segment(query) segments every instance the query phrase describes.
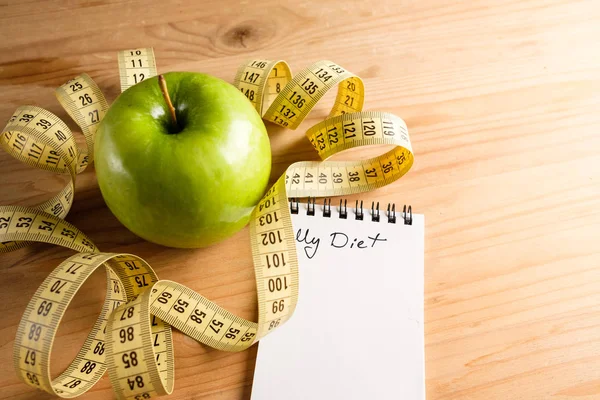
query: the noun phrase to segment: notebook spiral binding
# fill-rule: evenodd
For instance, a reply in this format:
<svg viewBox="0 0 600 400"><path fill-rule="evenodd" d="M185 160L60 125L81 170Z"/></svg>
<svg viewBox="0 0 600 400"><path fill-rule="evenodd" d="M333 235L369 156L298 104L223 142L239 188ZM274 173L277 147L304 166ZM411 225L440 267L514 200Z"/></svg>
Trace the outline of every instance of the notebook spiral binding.
<svg viewBox="0 0 600 400"><path fill-rule="evenodd" d="M411 205L404 205L403 210L399 215L400 220L403 220L405 225L412 225L413 219ZM389 223L396 223L397 219L395 203L388 203L386 215ZM372 202L371 209L371 220L374 222L380 222L380 207L379 203ZM341 198L338 213L338 217L344 219L348 219L347 200ZM356 202L354 218L357 220L364 220L365 216L363 208L363 200ZM316 215L316 197L309 197L307 203L307 215L312 216ZM330 198L325 198L323 204L322 216L329 219L332 215ZM298 198L290 198L290 212L297 215L300 211Z"/></svg>

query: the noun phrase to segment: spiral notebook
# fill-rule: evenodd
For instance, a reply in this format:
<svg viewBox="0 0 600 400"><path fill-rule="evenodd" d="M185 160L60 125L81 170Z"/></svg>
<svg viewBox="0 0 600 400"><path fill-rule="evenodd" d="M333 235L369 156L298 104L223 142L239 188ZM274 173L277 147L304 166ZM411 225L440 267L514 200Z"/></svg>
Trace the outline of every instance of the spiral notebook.
<svg viewBox="0 0 600 400"><path fill-rule="evenodd" d="M299 299L295 313L287 323L260 341L252 390L252 400L308 400L332 399L357 400L372 399L383 400L392 399L420 400L425 398L423 310L424 294L424 217L405 207L398 213L392 205L380 211L378 204L364 210L359 202L356 208L334 207L328 205L300 204L291 202L292 218L299 260Z"/></svg>

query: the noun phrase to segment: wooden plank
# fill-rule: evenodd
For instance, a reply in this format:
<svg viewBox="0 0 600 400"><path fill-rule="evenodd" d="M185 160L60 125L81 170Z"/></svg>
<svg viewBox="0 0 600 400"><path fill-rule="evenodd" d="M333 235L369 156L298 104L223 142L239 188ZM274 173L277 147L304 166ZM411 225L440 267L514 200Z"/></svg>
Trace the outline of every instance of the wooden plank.
<svg viewBox="0 0 600 400"><path fill-rule="evenodd" d="M407 121L416 157L414 169L401 181L362 197L382 202L411 203L416 212L426 214L426 360L428 399L594 399L600 397L600 350L598 346L600 261L600 58L597 48L600 31L600 10L595 1L543 0L454 2L438 1L317 2L312 0L243 2L210 0L201 2L125 1L118 0L70 2L33 0L8 2L0 7L0 120L7 119L19 104L36 104L58 114L74 127L54 98L53 89L80 72L87 72L100 84L110 102L120 93L115 51L125 48L153 46L160 71L183 70L202 71L232 81L239 62L255 56L287 59L295 72L321 57L333 60L366 79L366 109L395 112ZM104 204L92 169L78 178L74 207L67 219L88 234L103 251L132 252L150 261L161 278L178 280L244 317L255 318L256 301L247 229L218 246L202 250L168 249L141 241L119 224ZM45 398L17 380L12 365L12 345L19 320L28 300L44 277L71 252L42 244L1 256L0 397L18 399ZM176 381L173 399L249 399L256 349L234 355L206 348L181 335L175 334ZM58 192L65 179L31 170L0 152L0 204L34 205ZM101 305L104 275L98 274L86 285L88 296L76 299L59 334L52 370L57 374L75 354ZM325 100L295 133L269 125L274 160L272 181L293 161L316 159L310 144L303 138L303 131L328 113ZM107 377L82 398L103 399L113 396Z"/></svg>

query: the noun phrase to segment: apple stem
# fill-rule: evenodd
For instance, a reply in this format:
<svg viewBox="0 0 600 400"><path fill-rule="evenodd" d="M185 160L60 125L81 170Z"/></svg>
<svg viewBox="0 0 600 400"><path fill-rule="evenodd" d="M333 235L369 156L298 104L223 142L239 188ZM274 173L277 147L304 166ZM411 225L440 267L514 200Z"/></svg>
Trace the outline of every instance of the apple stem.
<svg viewBox="0 0 600 400"><path fill-rule="evenodd" d="M176 112L174 107L169 96L166 81L163 75L159 75L158 78L159 85L164 98L166 102L172 117L174 124L174 126L178 126L176 115Z"/></svg>

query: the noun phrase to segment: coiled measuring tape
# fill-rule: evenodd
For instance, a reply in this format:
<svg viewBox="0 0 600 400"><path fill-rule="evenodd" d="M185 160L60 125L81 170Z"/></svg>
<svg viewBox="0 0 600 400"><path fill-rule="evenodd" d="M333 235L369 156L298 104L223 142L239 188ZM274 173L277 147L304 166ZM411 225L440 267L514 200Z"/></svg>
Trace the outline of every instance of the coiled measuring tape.
<svg viewBox="0 0 600 400"><path fill-rule="evenodd" d="M149 264L135 255L101 253L87 236L63 219L71 207L76 177L93 159L94 134L108 107L100 88L84 73L55 90L58 100L81 129L86 139L86 148L78 147L68 126L52 113L35 106L19 106L0 135L0 145L15 158L34 167L70 175L70 183L53 198L35 207L0 206L0 253L14 250L33 242L47 242L70 248L79 252L59 265L43 282L29 303L19 325L14 348L14 366L19 377L27 384L64 398L78 397L93 386L107 370L117 398L140 400L172 393L174 382L172 326L201 343L226 351L242 351L288 320L294 312L298 296L298 266L291 217L287 203L289 197L344 195L372 190L397 180L412 167L413 156L406 125L399 117L389 113L363 112L364 86L361 79L333 62L320 60L294 77L285 61L252 60L241 65L233 83L251 102L264 119L294 130L324 94L334 87L338 88L336 100L328 118L311 128L305 133L322 160L349 148L374 144L391 144L393 148L380 156L360 161L299 162L291 165L263 197L252 213L250 231L259 309L258 322L248 321L231 313L192 290L176 282L159 280ZM107 295L101 312L80 351L68 368L54 380L50 375L50 356L55 335L66 308L87 278L102 265L107 273ZM153 51L149 48L120 51L118 57L122 90L157 74Z"/></svg>

